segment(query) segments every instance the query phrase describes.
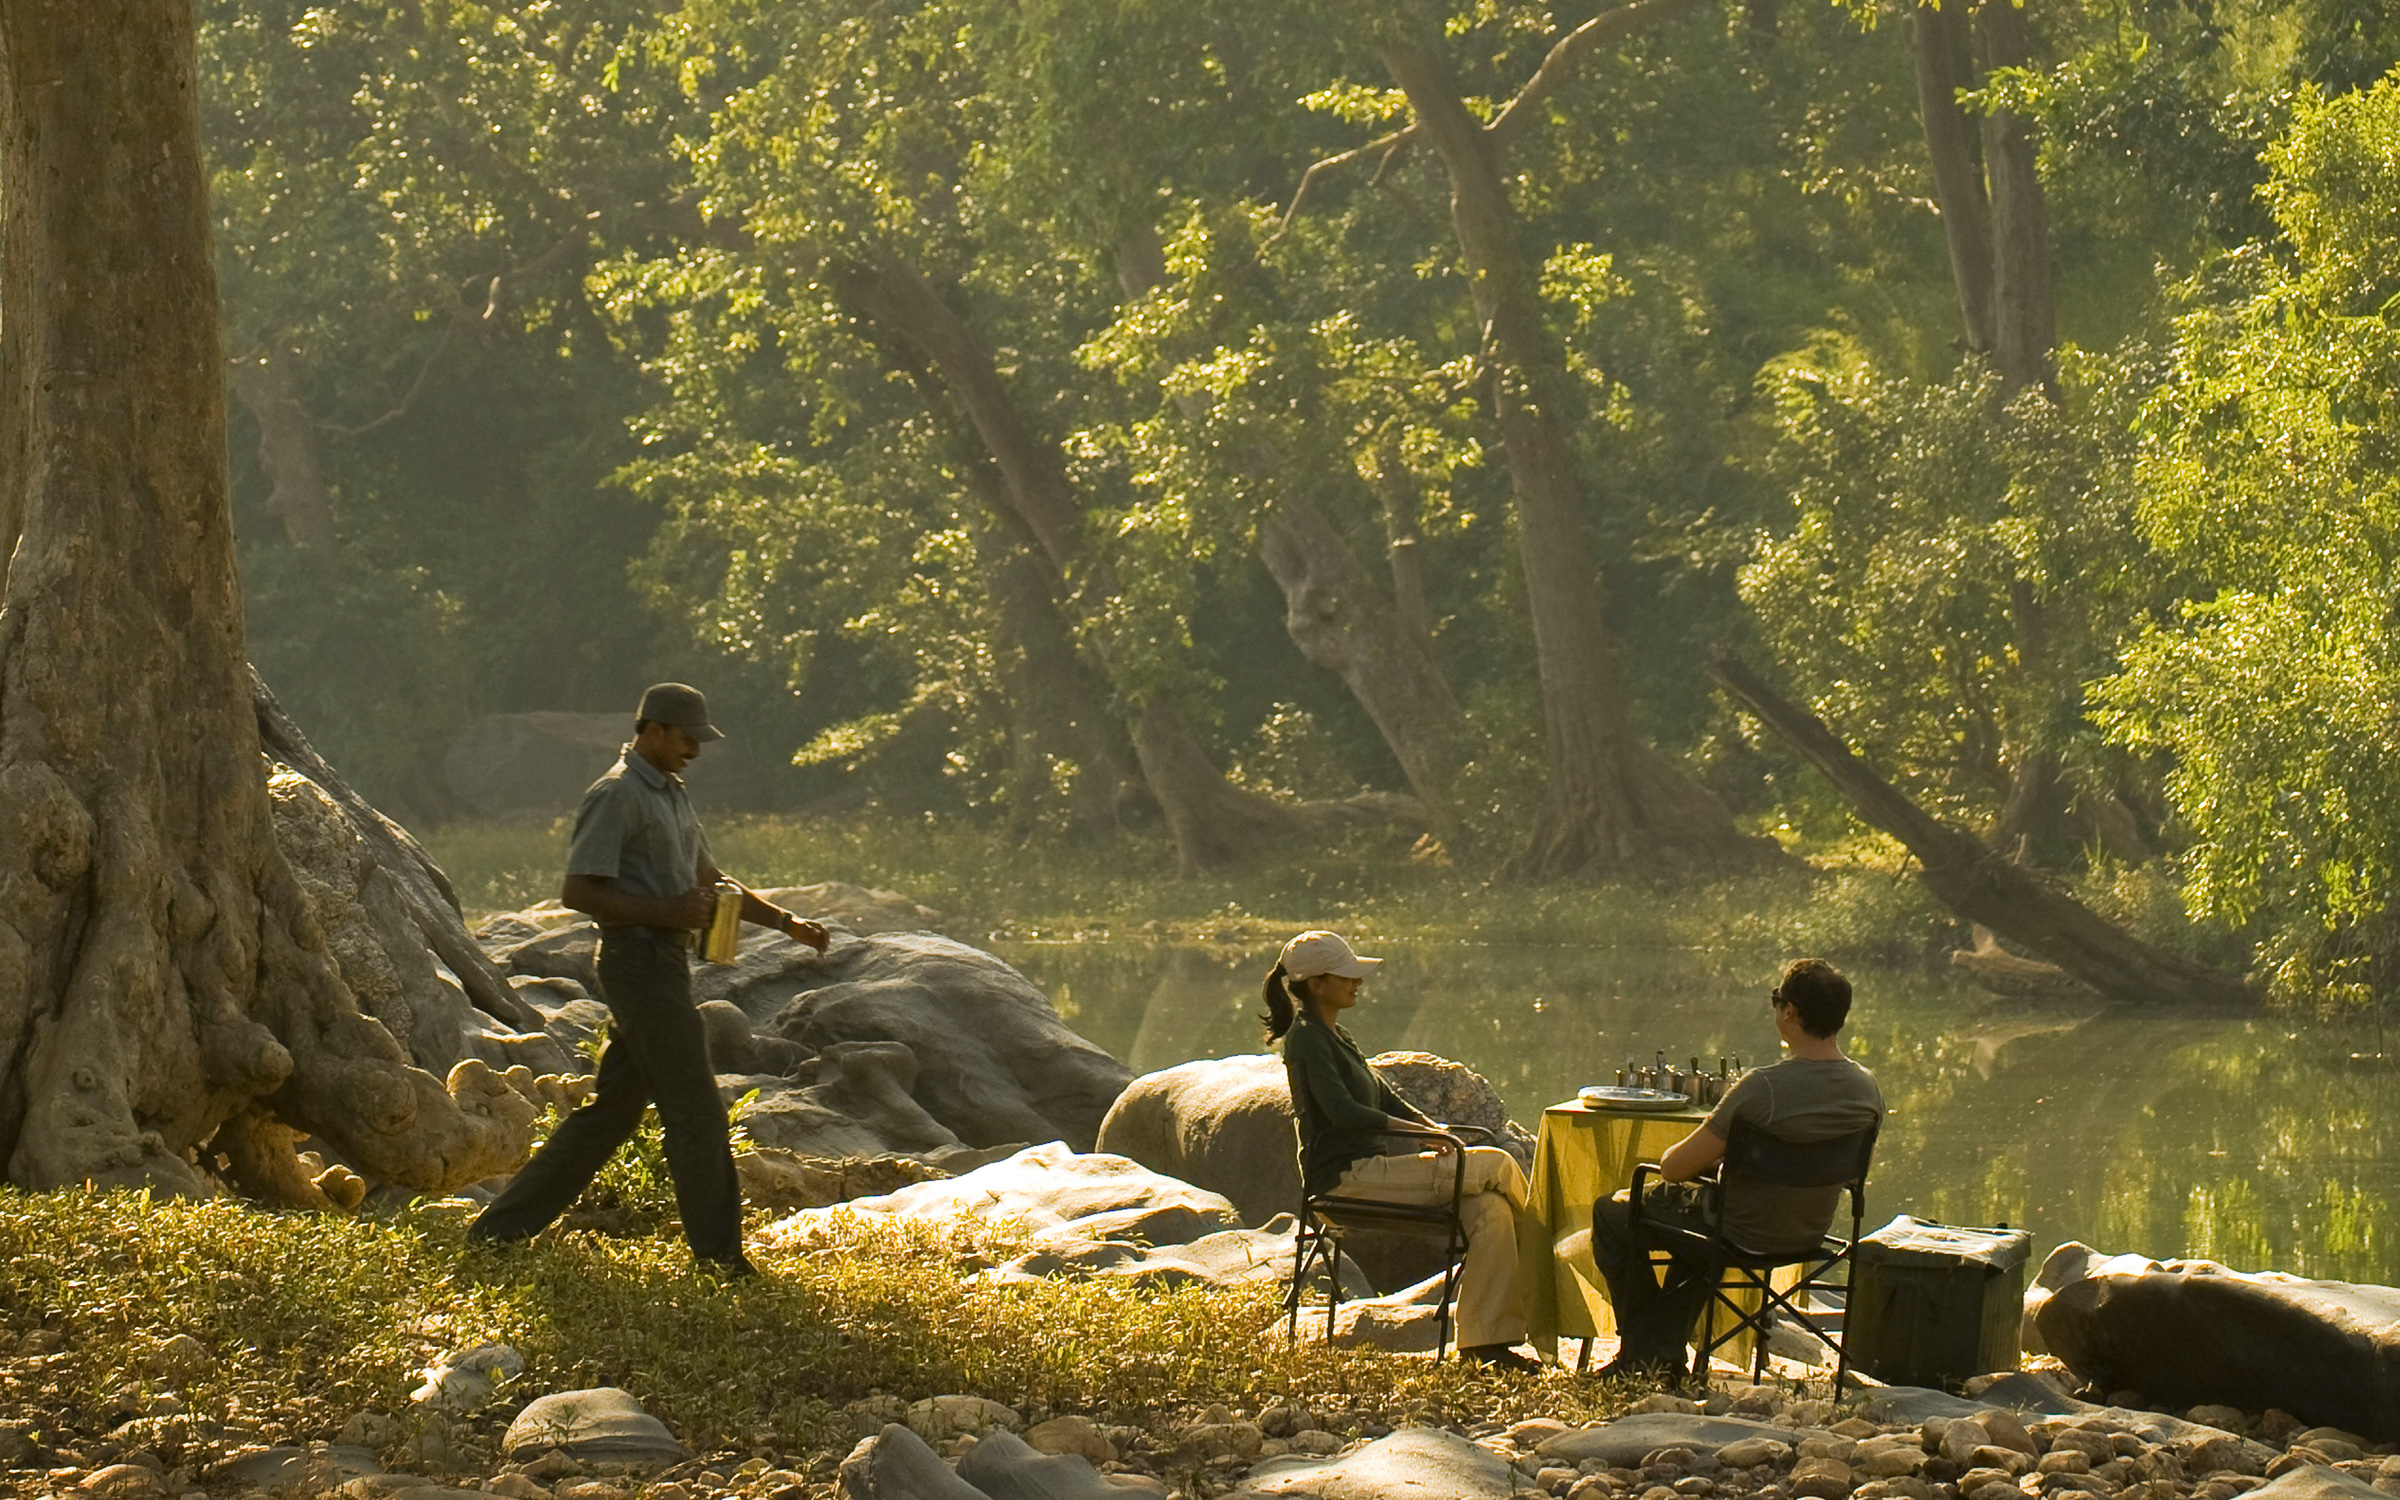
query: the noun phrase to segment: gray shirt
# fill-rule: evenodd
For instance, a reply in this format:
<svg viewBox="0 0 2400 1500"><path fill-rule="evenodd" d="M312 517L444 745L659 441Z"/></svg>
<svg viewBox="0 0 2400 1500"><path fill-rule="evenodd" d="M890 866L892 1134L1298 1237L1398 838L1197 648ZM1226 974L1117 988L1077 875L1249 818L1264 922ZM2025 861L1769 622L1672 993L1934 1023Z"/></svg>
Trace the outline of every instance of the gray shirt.
<svg viewBox="0 0 2400 1500"><path fill-rule="evenodd" d="M1886 1106L1869 1071L1846 1057L1827 1060L1788 1059L1745 1075L1713 1109L1705 1127L1721 1139L1730 1139L1734 1120L1782 1141L1807 1144L1853 1133L1881 1121ZM1749 1179L1732 1179L1724 1192L1722 1228L1728 1239L1748 1250L1781 1250L1814 1243L1826 1233L1843 1189L1791 1187Z"/></svg>
<svg viewBox="0 0 2400 1500"><path fill-rule="evenodd" d="M629 894L667 898L683 895L697 884L699 869L714 866L683 782L652 765L627 744L617 762L587 789L578 811L567 860L567 874L607 878Z"/></svg>

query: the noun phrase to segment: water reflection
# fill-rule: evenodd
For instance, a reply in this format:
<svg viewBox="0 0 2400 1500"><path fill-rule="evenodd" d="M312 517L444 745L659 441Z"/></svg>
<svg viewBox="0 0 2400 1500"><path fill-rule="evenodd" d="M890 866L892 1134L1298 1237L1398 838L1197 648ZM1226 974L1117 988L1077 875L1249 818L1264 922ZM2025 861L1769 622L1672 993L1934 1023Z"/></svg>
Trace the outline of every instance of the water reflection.
<svg viewBox="0 0 2400 1500"><path fill-rule="evenodd" d="M1868 1196L1872 1219L1903 1211L1956 1223L2010 1223L2033 1229L2039 1254L2066 1238L2163 1257L2188 1254L2322 1278L2400 1283L2400 1242L2390 1211L2400 1196L2400 1084L2390 1066L2352 1063L2353 1052L2378 1050L2372 1036L2250 1012L2167 1015L1999 1003L1940 972L1852 967L1859 994L1849 1046L1876 1074L1892 1107ZM1350 1027L1369 1051L1416 1048L1467 1061L1491 1079L1524 1123L1586 1082L1611 1079L1627 1057L1772 1059L1777 1045L1765 998L1774 970L1725 953L1599 948L1396 944ZM1113 941L999 944L999 951L1045 989L1082 1034L1144 1072L1193 1058L1258 1051L1257 986L1273 951Z"/></svg>

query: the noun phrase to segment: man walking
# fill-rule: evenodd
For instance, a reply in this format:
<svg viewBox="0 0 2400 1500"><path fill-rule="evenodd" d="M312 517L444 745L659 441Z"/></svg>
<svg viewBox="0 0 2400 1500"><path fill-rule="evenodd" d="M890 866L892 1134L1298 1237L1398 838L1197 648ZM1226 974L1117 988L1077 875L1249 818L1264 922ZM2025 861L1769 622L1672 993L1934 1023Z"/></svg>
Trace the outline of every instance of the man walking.
<svg viewBox="0 0 2400 1500"><path fill-rule="evenodd" d="M556 1220L635 1130L647 1105L657 1106L685 1236L700 1266L736 1278L755 1273L741 1248L741 1194L729 1144L728 1122L691 992L690 961L698 933L712 921L719 878L679 774L720 731L710 723L703 695L687 685L663 682L646 690L637 712L636 733L616 764L587 790L576 818L560 900L599 922L599 995L611 1012L612 1030L592 1098L569 1117L472 1225L468 1238L489 1244L526 1240ZM825 952L827 931L744 891L741 917Z"/></svg>

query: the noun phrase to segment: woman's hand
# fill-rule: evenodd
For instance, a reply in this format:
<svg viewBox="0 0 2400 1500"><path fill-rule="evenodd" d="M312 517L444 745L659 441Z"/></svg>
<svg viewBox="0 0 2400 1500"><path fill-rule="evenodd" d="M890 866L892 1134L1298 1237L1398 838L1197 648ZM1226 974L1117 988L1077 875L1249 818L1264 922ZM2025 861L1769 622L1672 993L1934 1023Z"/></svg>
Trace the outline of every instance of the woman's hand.
<svg viewBox="0 0 2400 1500"><path fill-rule="evenodd" d="M1396 1116L1387 1116L1387 1129L1397 1134L1426 1137L1428 1150L1436 1156L1445 1155L1456 1148L1457 1142L1438 1126L1428 1125L1414 1120Z"/></svg>

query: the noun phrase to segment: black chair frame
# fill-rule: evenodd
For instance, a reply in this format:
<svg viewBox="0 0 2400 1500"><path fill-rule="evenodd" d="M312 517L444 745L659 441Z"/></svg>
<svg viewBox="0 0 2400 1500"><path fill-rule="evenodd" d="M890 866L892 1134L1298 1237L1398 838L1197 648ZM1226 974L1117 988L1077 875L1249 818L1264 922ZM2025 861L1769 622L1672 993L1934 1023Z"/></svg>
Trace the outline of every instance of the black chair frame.
<svg viewBox="0 0 2400 1500"><path fill-rule="evenodd" d="M1490 1131L1467 1125L1444 1125L1439 1134L1451 1144L1455 1166L1451 1191L1447 1204L1414 1204L1345 1196L1332 1192L1302 1195L1294 1246L1293 1273L1286 1300L1288 1341L1296 1343L1303 1297L1312 1275L1321 1270L1327 1283L1326 1338L1332 1340L1341 1297L1341 1241L1345 1228L1366 1226L1440 1231L1445 1237L1445 1271L1437 1311L1436 1364L1442 1360L1450 1339L1452 1306L1467 1244L1461 1211L1467 1147L1496 1140ZM1376 1132L1390 1140L1421 1144L1429 1139L1423 1132Z"/></svg>
<svg viewBox="0 0 2400 1500"><path fill-rule="evenodd" d="M1802 1143L1784 1141L1736 1120L1721 1164L1702 1179L1704 1214L1711 1226L1707 1231L1643 1220L1642 1196L1648 1178L1663 1171L1655 1162L1638 1164L1631 1185L1629 1231L1653 1267L1663 1271L1677 1258L1706 1266L1712 1300L1693 1331L1692 1380L1705 1383L1714 1351L1749 1331L1753 1338L1752 1381L1759 1382L1765 1375L1769 1331L1779 1320L1790 1319L1837 1352L1833 1399L1839 1401L1848 1372L1847 1330L1830 1330L1802 1308L1810 1291L1831 1286L1828 1276L1849 1263L1864 1225L1864 1186L1880 1124L1830 1140ZM1846 1239L1827 1233L1811 1246L1759 1252L1735 1245L1722 1234L1723 1197L1730 1179L1745 1178L1787 1187L1840 1187L1849 1195L1850 1233ZM1773 1286L1773 1272L1795 1265L1803 1267L1799 1282L1785 1290ZM1706 1329L1719 1308L1733 1314L1733 1326L1711 1339ZM1754 1293L1760 1300L1756 1310L1743 1307L1735 1298Z"/></svg>

